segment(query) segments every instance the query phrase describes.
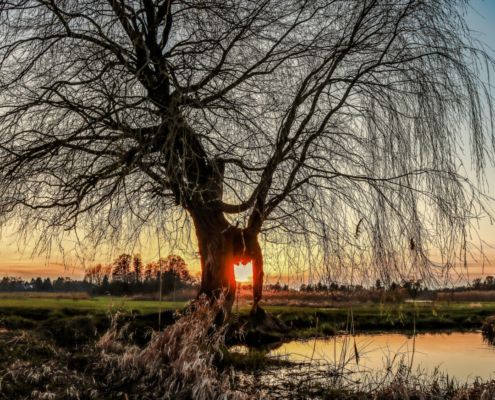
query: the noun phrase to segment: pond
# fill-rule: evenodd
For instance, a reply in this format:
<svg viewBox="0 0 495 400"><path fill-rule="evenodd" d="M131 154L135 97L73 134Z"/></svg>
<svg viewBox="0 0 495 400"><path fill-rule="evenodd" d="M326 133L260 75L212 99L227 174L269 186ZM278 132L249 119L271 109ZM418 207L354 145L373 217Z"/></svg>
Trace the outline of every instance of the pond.
<svg viewBox="0 0 495 400"><path fill-rule="evenodd" d="M338 336L327 340L321 340L297 341L285 343L280 347L271 351L269 355L287 357L291 360L298 361L328 362L334 364L339 364L339 360L345 360L348 369L352 369L359 374L365 371L370 371L397 364L402 359L404 364L412 367L413 372L418 369L424 372L433 373L437 367L439 372L463 382L472 382L477 376L489 381L495 377L495 347L484 340L482 334L477 332L467 333L433 334L417 334L415 338L399 334L358 335L351 337ZM355 347L359 355L358 364L355 358Z"/></svg>

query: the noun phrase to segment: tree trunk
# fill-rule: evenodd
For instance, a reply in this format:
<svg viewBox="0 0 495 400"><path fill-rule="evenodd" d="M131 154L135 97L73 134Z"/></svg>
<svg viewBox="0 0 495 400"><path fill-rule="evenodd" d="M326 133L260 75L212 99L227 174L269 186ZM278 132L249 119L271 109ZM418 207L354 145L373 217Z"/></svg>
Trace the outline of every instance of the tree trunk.
<svg viewBox="0 0 495 400"><path fill-rule="evenodd" d="M266 331L284 331L289 330L282 322L272 317L258 305L262 297L262 289L264 273L262 252L258 240L258 235L247 229L240 229L229 224L222 212L215 210L201 209L190 211L196 230L202 269L202 278L200 291L198 296L204 293L210 298L218 298L222 290L225 294L225 299L222 308L222 312L217 315L217 323L222 324L227 320L235 300L236 288L234 265L241 263L246 264L252 261L253 267L253 306L250 314L251 318L250 328Z"/></svg>
<svg viewBox="0 0 495 400"><path fill-rule="evenodd" d="M202 269L201 287L198 296L205 293L208 298L218 298L223 291L226 295L222 307L222 312L217 317L217 323L223 324L228 317L235 299L236 284L234 271L233 254L233 233L236 228L231 226L225 218L222 212L214 210L201 209L190 211L191 215L194 222L198 243Z"/></svg>
<svg viewBox="0 0 495 400"><path fill-rule="evenodd" d="M272 316L265 310L260 307L259 303L262 297L262 291L264 274L263 265L263 258L257 235L252 235L246 234L243 238L247 248L247 254L253 265L253 306L250 313L250 328L261 331L272 331L285 332L290 330L281 320Z"/></svg>

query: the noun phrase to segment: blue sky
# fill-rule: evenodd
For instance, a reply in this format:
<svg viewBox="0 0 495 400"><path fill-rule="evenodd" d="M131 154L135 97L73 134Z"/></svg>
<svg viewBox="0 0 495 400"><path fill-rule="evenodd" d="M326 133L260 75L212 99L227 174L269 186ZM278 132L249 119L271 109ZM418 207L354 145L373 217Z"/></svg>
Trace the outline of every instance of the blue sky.
<svg viewBox="0 0 495 400"><path fill-rule="evenodd" d="M495 58L495 0L475 0L470 3L466 17L468 25L476 34L479 39L486 44L486 51L491 57ZM480 237L487 244L484 248L486 254L492 265L486 265L484 275L495 274L495 250L489 247L495 247L495 226L490 224L487 218L480 222L478 233ZM489 166L486 171L486 180L489 186L489 195L495 198L495 167ZM481 266L472 261L470 264L471 269L470 274L472 278L477 277L481 272ZM491 85L495 86L495 71L490 71ZM470 157L466 156L464 162L467 168L470 166ZM472 170L467 172L471 178L475 180L475 175ZM487 78L486 70L482 72L485 79ZM492 94L495 95L495 89ZM491 205L495 208L495 204Z"/></svg>

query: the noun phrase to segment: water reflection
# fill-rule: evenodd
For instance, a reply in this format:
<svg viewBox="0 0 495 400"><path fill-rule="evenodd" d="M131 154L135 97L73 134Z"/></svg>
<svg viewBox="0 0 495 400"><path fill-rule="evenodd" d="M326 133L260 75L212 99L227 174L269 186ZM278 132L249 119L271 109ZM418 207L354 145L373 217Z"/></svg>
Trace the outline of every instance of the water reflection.
<svg viewBox="0 0 495 400"><path fill-rule="evenodd" d="M394 363L401 361L413 369L432 372L437 368L440 372L465 382L472 382L477 376L487 381L495 377L495 349L493 342L485 340L481 333L468 333L434 334L418 334L415 338L397 334L360 335L350 339L356 343L346 343L344 337L336 337L329 340L311 340L307 342L296 341L284 344L279 348L269 353L274 356L287 356L296 361L323 361L338 365L340 359L347 357L352 357L350 364L354 364L354 370L358 373L365 371L387 368ZM357 349L358 359L353 355Z"/></svg>

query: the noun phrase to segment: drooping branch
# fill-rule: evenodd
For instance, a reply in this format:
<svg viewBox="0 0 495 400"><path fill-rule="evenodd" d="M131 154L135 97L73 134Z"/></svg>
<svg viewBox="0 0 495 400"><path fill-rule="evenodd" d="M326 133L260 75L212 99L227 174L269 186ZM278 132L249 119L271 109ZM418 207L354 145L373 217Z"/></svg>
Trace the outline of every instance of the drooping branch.
<svg viewBox="0 0 495 400"><path fill-rule="evenodd" d="M475 168L482 172L493 131L486 121L493 116L490 89L480 81L476 63L494 63L467 28L461 12L463 1L340 1L235 0L231 2L166 0L136 2L125 0L101 2L64 0L4 3L0 17L0 189L0 221L22 216L26 226L75 228L74 219L93 230L96 211L107 217L109 230L135 219L138 227L152 226L157 215L173 223L201 212L224 228L238 225L255 236L262 232L267 243L286 244L288 261L305 250L308 258L316 251L328 274L368 263L374 271L389 277L416 271L424 275L438 269L429 257L429 249L442 248L443 265L455 265L469 223L489 209L484 192L460 175L460 126L470 127ZM354 221L361 221L361 234L355 236ZM136 239L140 227L127 236ZM416 242L414 252L406 243Z"/></svg>

